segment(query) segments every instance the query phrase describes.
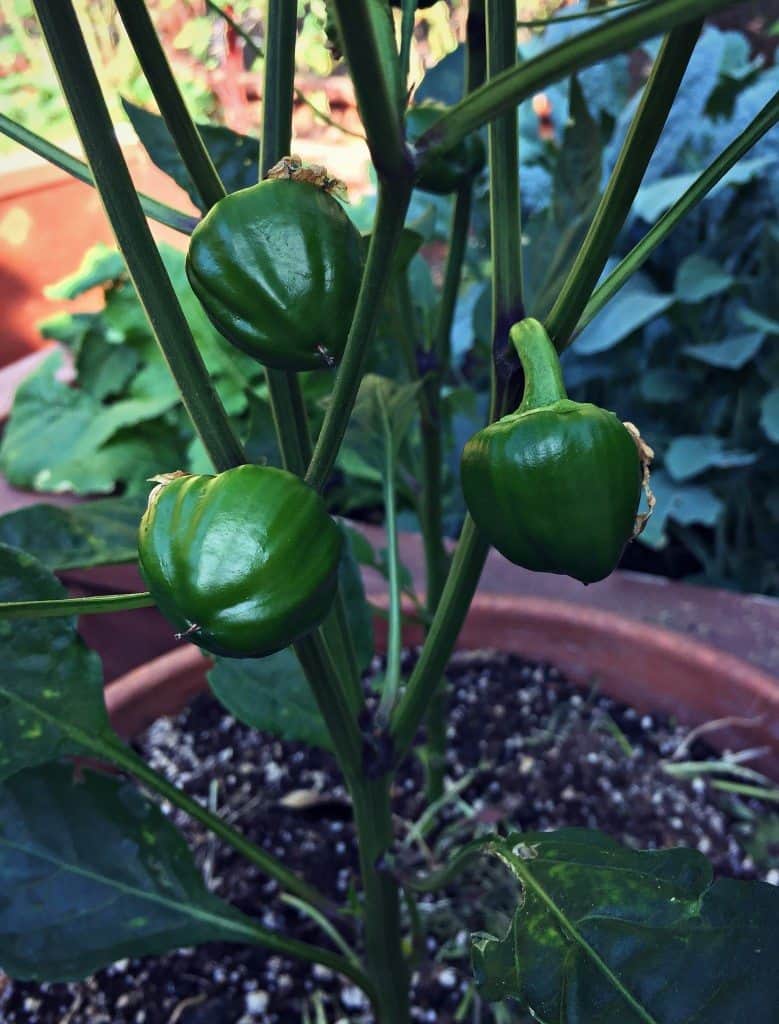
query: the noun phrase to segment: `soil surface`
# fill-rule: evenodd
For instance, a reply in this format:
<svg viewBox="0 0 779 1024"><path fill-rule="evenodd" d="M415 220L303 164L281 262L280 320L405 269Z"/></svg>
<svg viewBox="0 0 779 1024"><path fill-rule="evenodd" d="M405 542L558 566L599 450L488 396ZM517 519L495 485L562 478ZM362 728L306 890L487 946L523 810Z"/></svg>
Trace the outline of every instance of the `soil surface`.
<svg viewBox="0 0 779 1024"><path fill-rule="evenodd" d="M766 879L779 885L779 872L748 853L757 826L769 805L716 790L705 771L682 778L667 773L667 761L705 760L715 755L698 739L684 747L686 732L666 719L643 716L604 697L571 688L554 669L528 664L517 658L485 652L456 655L448 669L451 695L447 773L451 794L438 814L421 818L425 810L420 762L409 758L400 773L394 794L400 870L423 870L440 863L448 851L474 833L505 823L520 829L548 829L566 825L599 828L639 849L691 845L708 855L719 875ZM203 697L176 718L159 720L137 744L152 765L338 901L349 898L356 875L355 845L348 801L330 754L256 733L226 714L211 697ZM121 961L79 984L32 985L6 981L0 993L0 1020L6 1024L280 1024L292 1022L371 1024L373 1018L358 988L327 970L268 954L259 948L212 944L155 958ZM467 953L469 931L496 923L513 898L503 873L483 863L455 889L424 898L419 908L428 938L426 953L414 975L414 1020L451 1024L457 1019L495 1021L487 1006L479 1008L471 990ZM182 815L174 811L212 890L269 926L317 944L328 944L319 927L279 899L276 886Z"/></svg>

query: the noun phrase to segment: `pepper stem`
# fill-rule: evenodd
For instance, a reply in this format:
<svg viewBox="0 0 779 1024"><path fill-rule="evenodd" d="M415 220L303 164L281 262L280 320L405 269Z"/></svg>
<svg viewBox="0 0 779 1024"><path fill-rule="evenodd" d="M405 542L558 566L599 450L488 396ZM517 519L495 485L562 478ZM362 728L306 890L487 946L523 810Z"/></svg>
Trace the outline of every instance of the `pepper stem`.
<svg viewBox="0 0 779 1024"><path fill-rule="evenodd" d="M521 413L551 404L568 397L563 381L558 355L543 325L537 319L527 318L511 327L510 338L519 356L525 374L525 386L522 400L517 412Z"/></svg>

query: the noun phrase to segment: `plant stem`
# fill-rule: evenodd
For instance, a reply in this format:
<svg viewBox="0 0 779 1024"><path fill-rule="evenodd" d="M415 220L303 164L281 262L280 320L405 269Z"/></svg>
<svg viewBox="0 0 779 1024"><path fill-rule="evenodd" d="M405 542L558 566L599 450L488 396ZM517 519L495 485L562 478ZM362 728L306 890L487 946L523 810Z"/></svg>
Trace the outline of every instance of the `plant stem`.
<svg viewBox="0 0 779 1024"><path fill-rule="evenodd" d="M0 113L0 132L73 177L93 187L95 183L88 164L9 118ZM186 235L190 235L198 223L197 219L140 192L138 197L145 215L154 220Z"/></svg>
<svg viewBox="0 0 779 1024"><path fill-rule="evenodd" d="M434 614L440 600L449 566L443 535L443 475L441 389L450 365L450 337L466 248L471 207L472 187L470 183L459 191L455 199L450 236L450 244L433 346L435 368L423 385L425 401L421 403L422 477L421 521L426 567L426 607L430 617ZM445 680L441 679L427 716L427 739L425 751L425 787L428 800L435 800L443 793L445 760L447 695Z"/></svg>
<svg viewBox="0 0 779 1024"><path fill-rule="evenodd" d="M329 733L340 768L350 786L360 777L363 765L363 739L356 723L356 717L350 710L331 657L320 631L315 631L295 642L294 647Z"/></svg>
<svg viewBox="0 0 779 1024"><path fill-rule="evenodd" d="M498 117L545 87L579 69L590 66L616 54L630 49L645 39L670 30L678 25L704 17L732 4L734 0L657 0L645 6L611 19L548 50L518 67L510 68L455 105L426 133L415 143L415 150L424 165L436 153L445 153L474 130Z"/></svg>
<svg viewBox="0 0 779 1024"><path fill-rule="evenodd" d="M150 789L200 823L239 852L249 861L257 866L269 877L277 881L283 889L297 896L306 902L329 911L333 909L328 899L320 892L299 878L282 863L246 838L217 816L171 783L163 776L147 765L138 754L121 742L118 737L112 735L109 742L100 746L99 753L133 776Z"/></svg>
<svg viewBox="0 0 779 1024"><path fill-rule="evenodd" d="M521 239L518 162L518 134L516 113L512 111L490 134L490 211L493 267L492 294L493 365L490 410L490 421L504 414L513 399L513 388L509 386L517 364L508 336L509 327L523 316L520 243ZM424 645L392 724L395 760L400 760L407 751L435 694L476 590L489 546L478 532L470 516L466 517L447 579ZM516 60L514 5L500 0L487 0L487 66L490 79Z"/></svg>
<svg viewBox="0 0 779 1024"><path fill-rule="evenodd" d="M401 649L402 645L401 592L399 573L399 554L396 515L395 460L392 431L386 408L382 406L382 421L384 438L385 462L383 481L387 547L389 608L387 660L383 690L376 717L377 727L384 729L388 723L400 690L401 678Z"/></svg>
<svg viewBox="0 0 779 1024"><path fill-rule="evenodd" d="M404 696L393 719L391 731L396 762L404 756L413 741L420 724L435 693L473 598L489 548L488 544L477 531L469 515L465 520L440 602L421 653L408 682Z"/></svg>
<svg viewBox="0 0 779 1024"><path fill-rule="evenodd" d="M391 276L394 254L401 235L410 197L410 185L387 185L380 183L375 222L355 311L344 352L322 426L306 476L306 481L318 491L322 491L328 479L349 421L359 387L367 352L379 318L382 302Z"/></svg>
<svg viewBox="0 0 779 1024"><path fill-rule="evenodd" d="M450 365L450 338L466 249L472 201L472 183L456 195L450 234L450 244L433 347L438 370L426 384L421 393L423 487L420 519L424 545L426 569L426 609L431 620L438 606L449 569L449 561L443 538L442 496L443 486L441 400L441 389ZM445 678L441 677L429 706L426 720L425 773L425 789L428 801L436 801L443 794L446 741L447 686ZM468 13L465 92L469 93L482 84L486 73L486 37L484 0L471 0Z"/></svg>
<svg viewBox="0 0 779 1024"><path fill-rule="evenodd" d="M698 20L674 29L665 39L607 185L581 247L545 323L549 335L558 350L564 348L605 266L615 241L624 224L670 111L701 31L702 21Z"/></svg>
<svg viewBox="0 0 779 1024"><path fill-rule="evenodd" d="M377 1024L407 1024L410 1019L408 966L403 954L399 894L398 886L386 862L386 856L394 841L389 793L389 780L386 776L375 779L363 779L352 788L352 796L359 846L360 865L364 896L364 918L367 970L375 990L374 1002Z"/></svg>
<svg viewBox="0 0 779 1024"><path fill-rule="evenodd" d="M116 6L163 118L206 210L216 204L225 194L225 189L209 155L198 130L187 109L143 0L115 0Z"/></svg>
<svg viewBox="0 0 779 1024"><path fill-rule="evenodd" d="M35 601L0 602L0 619L18 619L60 617L123 611L153 606L155 602L148 592L137 593Z"/></svg>
<svg viewBox="0 0 779 1024"><path fill-rule="evenodd" d="M297 8L285 0L270 0L267 14L262 136L259 175L262 179L271 167L290 152L295 64L295 45L297 26ZM299 378L296 373L265 367L272 416L284 468L302 477L305 473L311 457L311 442L307 416ZM350 640L342 592L339 587L334 606L323 626L329 652L334 657L352 713L357 714L362 698L358 668L350 654L353 650Z"/></svg>
<svg viewBox="0 0 779 1024"><path fill-rule="evenodd" d="M779 120L779 94L775 94L747 127L698 177L684 193L658 220L593 293L577 325L577 330L582 330L600 311L640 267L657 247L665 240L677 225L722 179L735 165Z"/></svg>
<svg viewBox="0 0 779 1024"><path fill-rule="evenodd" d="M383 4L361 0L335 0L334 7L340 35L354 84L358 107L365 130L372 161L380 179L390 180L399 188L403 182L410 183L412 171L412 162L403 137L399 90L400 72L395 44L392 17L387 4L386 12L382 10ZM378 18L386 15L387 26L378 23ZM377 20L372 17L371 7Z"/></svg>
<svg viewBox="0 0 779 1024"><path fill-rule="evenodd" d="M71 0L60 0L56 3L34 0L37 16L108 217L140 300L177 384L193 424L216 468L221 471L243 464L245 457L200 355L152 237L115 136L104 100L81 33Z"/></svg>
<svg viewBox="0 0 779 1024"><path fill-rule="evenodd" d="M401 80L404 91L407 87L410 62L411 45L415 24L416 0L402 0L401 8L402 12L400 36L401 40L399 60Z"/></svg>

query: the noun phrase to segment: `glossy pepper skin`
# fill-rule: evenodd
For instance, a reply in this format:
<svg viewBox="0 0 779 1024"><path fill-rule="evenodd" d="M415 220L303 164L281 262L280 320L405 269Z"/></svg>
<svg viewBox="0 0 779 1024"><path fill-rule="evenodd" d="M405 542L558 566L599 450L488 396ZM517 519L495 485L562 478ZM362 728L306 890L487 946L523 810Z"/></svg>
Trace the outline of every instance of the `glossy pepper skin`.
<svg viewBox="0 0 779 1024"><path fill-rule="evenodd" d="M161 484L152 492L139 529L139 555L142 574L161 611L182 634L210 652L228 657L261 657L280 650L319 624L328 612L336 590L342 538L319 495L293 474L267 466L245 465L214 476L181 474Z"/></svg>
<svg viewBox="0 0 779 1024"><path fill-rule="evenodd" d="M510 561L531 570L569 575L587 584L597 581L612 573L627 542L632 538L641 492L641 463L635 441L615 414L588 403L578 403L567 399L556 352L541 323L528 318L512 328L511 339L519 353L525 373L525 393L518 410L477 433L466 445L461 459L461 477L467 507L481 533Z"/></svg>
<svg viewBox="0 0 779 1024"><path fill-rule="evenodd" d="M338 361L343 352L358 293L362 268L362 245L360 235L337 201L320 187L305 181L273 179L231 194L217 202L192 233L186 264L189 281L212 322L226 339L268 367L294 371L317 369Z"/></svg>
<svg viewBox="0 0 779 1024"><path fill-rule="evenodd" d="M432 162L426 166L416 183L420 189L437 194L449 194L457 191L471 180L485 166L486 154L484 144L478 133L472 133L446 153L438 154ZM409 108L406 114L406 135L411 144L435 124L446 112L448 108L443 104L435 102L425 102Z"/></svg>

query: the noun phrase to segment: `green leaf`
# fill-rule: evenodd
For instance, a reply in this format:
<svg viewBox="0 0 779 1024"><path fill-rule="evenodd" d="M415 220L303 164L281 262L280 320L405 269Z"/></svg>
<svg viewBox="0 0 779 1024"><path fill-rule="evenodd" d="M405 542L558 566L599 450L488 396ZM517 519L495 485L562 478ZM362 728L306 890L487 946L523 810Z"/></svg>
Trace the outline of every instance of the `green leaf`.
<svg viewBox="0 0 779 1024"><path fill-rule="evenodd" d="M37 504L0 516L0 543L21 549L33 556L50 569L62 569L134 562L137 557L137 539L138 525L145 506L145 499L141 496L102 499L65 508L44 504Z"/></svg>
<svg viewBox="0 0 779 1024"><path fill-rule="evenodd" d="M762 883L712 879L711 867L699 852L681 848L643 853L622 847L604 834L589 830L567 829L552 833L517 834L491 842L489 850L503 861L523 888L521 898L505 938L478 935L473 959L478 979L489 999L511 996L545 1024L731 1024L737 1020L773 1024L779 992L774 954L779 936L779 889Z"/></svg>
<svg viewBox="0 0 779 1024"><path fill-rule="evenodd" d="M234 717L253 728L287 740L297 741L327 749L331 747L328 733L298 659L290 647L280 652L261 659L231 659L217 658L213 668L208 674L209 685L217 698Z"/></svg>
<svg viewBox="0 0 779 1024"><path fill-rule="evenodd" d="M761 332L747 332L730 337L724 341L684 346L682 351L695 359L708 365L720 368L735 370L741 369L754 358L761 348L765 338L765 334Z"/></svg>
<svg viewBox="0 0 779 1024"><path fill-rule="evenodd" d="M710 469L727 469L744 467L755 463L757 456L753 453L725 448L725 443L722 438L712 435L685 435L673 439L666 452L664 462L666 468L674 479L681 482L693 478Z"/></svg>
<svg viewBox="0 0 779 1024"><path fill-rule="evenodd" d="M3 656L3 671L0 675L0 780L24 768L47 762L67 754L86 752L83 740L85 734L95 739L112 735L104 705L102 669L99 657L84 646L77 633L73 617L0 621ZM50 572L34 558L16 549L0 544L0 601L44 600L67 598L67 591Z"/></svg>
<svg viewBox="0 0 779 1024"><path fill-rule="evenodd" d="M259 143L257 139L241 135L225 127L198 123L197 128L228 193L256 184L259 158ZM136 133L154 163L178 184L187 191L194 204L203 210L201 198L195 188L162 117L146 110L123 98L122 103Z"/></svg>
<svg viewBox="0 0 779 1024"><path fill-rule="evenodd" d="M760 423L763 430L767 437L775 444L779 444L779 386L768 392L763 398L761 402L761 407Z"/></svg>
<svg viewBox="0 0 779 1024"><path fill-rule="evenodd" d="M555 168L552 209L555 222L563 227L579 217L591 218L599 198L602 169L602 149L600 127L590 113L579 79L575 75L571 78L569 96L569 118L564 131L563 141Z"/></svg>
<svg viewBox="0 0 779 1024"><path fill-rule="evenodd" d="M85 770L76 781L68 768L57 764L22 772L0 788L0 965L13 978L52 981L79 979L121 958L156 953L209 941L245 939L252 932L246 919L207 891L183 839L168 819L132 785L116 778Z"/></svg>
<svg viewBox="0 0 779 1024"><path fill-rule="evenodd" d="M77 270L45 288L44 293L48 298L73 300L85 292L99 285L107 285L126 275L125 263L119 251L102 243L98 243L88 250Z"/></svg>
<svg viewBox="0 0 779 1024"><path fill-rule="evenodd" d="M385 462L384 453L384 425L386 419L390 429L393 449L395 454L404 441L418 412L417 397L421 384L417 381L403 384L399 384L389 378L375 374L366 374L361 382L350 425L348 439L352 449L362 457L366 463L383 475Z"/></svg>
<svg viewBox="0 0 779 1024"><path fill-rule="evenodd" d="M583 355L592 355L609 350L669 308L675 301L675 295L659 293L645 275L637 274L617 293L605 307L581 332L572 346L576 352Z"/></svg>
<svg viewBox="0 0 779 1024"><path fill-rule="evenodd" d="M18 389L0 449L0 467L12 485L40 490L61 491L74 490L78 493L113 491L117 481L132 475L132 462L122 470L105 465L106 444L123 429L156 418L177 400L168 395L131 398L104 405L84 390L71 388L55 378L62 361L62 354L55 351ZM165 437L152 438L152 446L163 450L170 443ZM155 467L159 471L178 468L161 462Z"/></svg>
<svg viewBox="0 0 779 1024"><path fill-rule="evenodd" d="M703 301L724 291L731 286L734 280L733 276L725 271L718 263L706 257L693 253L680 264L676 277L675 290L678 300L687 303L695 303Z"/></svg>

